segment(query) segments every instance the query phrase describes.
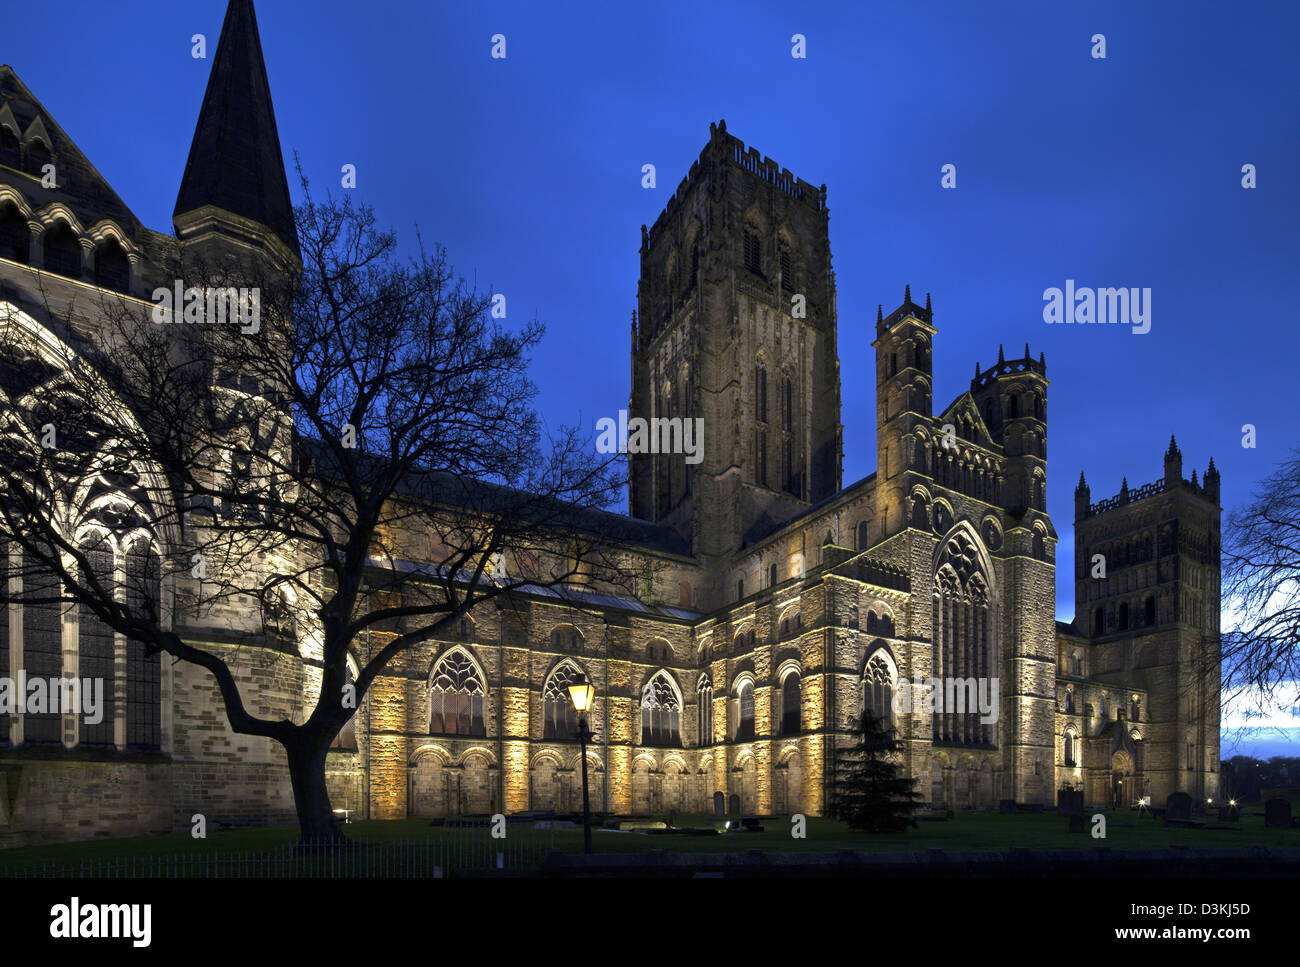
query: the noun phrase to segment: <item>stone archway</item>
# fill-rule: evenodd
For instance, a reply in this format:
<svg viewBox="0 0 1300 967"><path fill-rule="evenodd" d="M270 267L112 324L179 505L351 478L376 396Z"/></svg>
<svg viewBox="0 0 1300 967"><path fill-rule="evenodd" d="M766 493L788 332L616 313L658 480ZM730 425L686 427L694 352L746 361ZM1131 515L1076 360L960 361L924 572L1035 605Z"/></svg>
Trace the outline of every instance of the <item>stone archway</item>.
<svg viewBox="0 0 1300 967"><path fill-rule="evenodd" d="M632 798L632 814L637 815L647 815L653 811L652 798L652 786L651 765L646 759L640 759L634 764L631 784Z"/></svg>
<svg viewBox="0 0 1300 967"><path fill-rule="evenodd" d="M686 811L685 778L680 764L673 759L664 764L662 782L662 800L663 808L671 812L681 813Z"/></svg>
<svg viewBox="0 0 1300 967"><path fill-rule="evenodd" d="M434 818L455 815L458 810L454 769L445 758L445 752L421 754L410 767L410 781L408 809L411 816L419 818Z"/></svg>
<svg viewBox="0 0 1300 967"><path fill-rule="evenodd" d="M791 814L801 813L804 809L803 796L803 779L800 753L796 752L788 757L785 764L785 774L786 788L785 800L786 810Z"/></svg>
<svg viewBox="0 0 1300 967"><path fill-rule="evenodd" d="M739 794L742 813L746 815L755 815L758 809L757 788L757 770L754 758L749 755L741 765Z"/></svg>
<svg viewBox="0 0 1300 967"><path fill-rule="evenodd" d="M1112 755L1110 769L1110 789L1109 802L1112 809L1122 809L1129 805L1139 797L1140 793L1135 777L1132 757L1124 748L1116 750Z"/></svg>

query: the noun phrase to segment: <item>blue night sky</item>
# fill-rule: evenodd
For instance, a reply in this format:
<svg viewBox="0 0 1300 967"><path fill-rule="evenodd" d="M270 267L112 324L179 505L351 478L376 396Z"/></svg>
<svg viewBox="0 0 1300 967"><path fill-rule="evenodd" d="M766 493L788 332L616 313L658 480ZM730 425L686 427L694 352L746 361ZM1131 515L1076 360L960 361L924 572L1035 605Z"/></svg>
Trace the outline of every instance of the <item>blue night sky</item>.
<svg viewBox="0 0 1300 967"><path fill-rule="evenodd" d="M1187 474L1216 457L1228 511L1300 441L1289 416L1300 336L1291 294L1300 260L1300 59L1300 5L1293 3L792 3L431 3L259 0L259 22L287 165L298 151L316 190L338 189L341 165L358 165L358 195L410 243L416 226L478 284L506 294L512 321L538 316L549 331L532 369L547 422L592 424L626 405L629 389L629 316L635 305L641 223L652 223L707 140L709 122L725 117L729 131L810 183L827 184L842 369L846 484L875 471L871 356L876 303L896 308L909 281L918 299L934 294L936 410L967 388L976 362L1045 350L1049 377L1049 507L1058 532L1059 617L1072 617L1073 486L1085 468L1094 501L1159 477L1170 432L1178 434ZM211 62L190 58L190 35L205 33L212 56L224 11L223 0L48 3L6 9L6 59L146 225L166 232ZM1047 326L1042 317L1044 288L1076 284L1152 288L1152 330L1139 337L1126 326ZM957 189L940 189L940 166L957 165ZM507 59L490 58L491 35L506 34ZM807 59L791 58L791 34L807 35ZM641 188L641 165L656 164L658 188ZM1091 35L1106 35L1107 59L1091 58ZM1258 188L1242 190L1241 166L1257 167ZM1242 424L1257 426L1258 448L1242 448ZM43 42L57 23L58 48Z"/></svg>

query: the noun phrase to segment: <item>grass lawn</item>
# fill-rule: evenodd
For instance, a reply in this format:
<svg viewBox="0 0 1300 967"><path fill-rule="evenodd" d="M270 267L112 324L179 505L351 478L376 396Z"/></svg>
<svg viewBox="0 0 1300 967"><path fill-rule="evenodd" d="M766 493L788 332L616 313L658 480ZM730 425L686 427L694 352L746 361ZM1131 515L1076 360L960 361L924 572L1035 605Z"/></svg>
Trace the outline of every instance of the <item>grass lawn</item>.
<svg viewBox="0 0 1300 967"><path fill-rule="evenodd" d="M1300 828L1266 829L1260 805L1252 804L1230 831L1165 827L1160 820L1130 812L1107 814L1107 838L1094 840L1089 833L1069 834L1066 819L1052 812L1016 814L960 814L949 820L921 821L916 829L898 835L873 835L855 832L836 820L808 818L806 839L793 839L789 817L766 818L763 833L734 832L724 835L685 835L593 829L593 845L597 852L640 852L657 849L673 852L719 852L757 849L770 852L832 852L844 849L865 851L1006 850L1016 846L1034 849L1085 849L1104 847L1116 850L1178 846L1208 848L1256 846L1300 847ZM187 833L151 837L92 841L0 851L0 877L49 863L69 866L118 858L193 856L216 853L264 854L294 845L298 833L293 827L214 831L204 840L195 840ZM424 820L355 822L346 828L351 838L381 843L440 842L450 867L476 865L470 854L484 867L498 848L485 828L432 827ZM582 850L582 828L545 831L510 825L508 837L529 866L553 847L567 853ZM677 816L678 827L713 827L712 816Z"/></svg>

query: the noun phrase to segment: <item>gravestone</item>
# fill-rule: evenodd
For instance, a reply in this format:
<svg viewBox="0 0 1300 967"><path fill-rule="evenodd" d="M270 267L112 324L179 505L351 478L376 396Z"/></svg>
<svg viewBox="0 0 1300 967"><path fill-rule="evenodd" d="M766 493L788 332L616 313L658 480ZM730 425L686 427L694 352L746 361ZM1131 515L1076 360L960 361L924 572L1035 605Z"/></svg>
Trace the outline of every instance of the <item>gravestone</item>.
<svg viewBox="0 0 1300 967"><path fill-rule="evenodd" d="M1018 810L1015 800L1004 799L999 801L999 814L1016 814Z"/></svg>
<svg viewBox="0 0 1300 967"><path fill-rule="evenodd" d="M716 791L713 798L715 814L715 818L725 818L725 795L720 791Z"/></svg>
<svg viewBox="0 0 1300 967"><path fill-rule="evenodd" d="M1058 791L1058 813L1069 816L1082 815L1083 811L1083 794L1082 790L1062 789Z"/></svg>
<svg viewBox="0 0 1300 967"><path fill-rule="evenodd" d="M1086 832L1086 827L1084 818L1082 814L1069 813L1068 816L1068 829L1069 833L1082 833Z"/></svg>
<svg viewBox="0 0 1300 967"><path fill-rule="evenodd" d="M1184 792L1174 792L1167 797L1165 817L1165 821L1183 821L1190 820L1193 800L1191 796Z"/></svg>
<svg viewBox="0 0 1300 967"><path fill-rule="evenodd" d="M730 805L730 809L729 813L730 817L737 819L740 817L740 799L738 795L733 793L730 797L729 803Z"/></svg>
<svg viewBox="0 0 1300 967"><path fill-rule="evenodd" d="M1265 817L1265 826L1272 828L1286 828L1292 826L1292 812L1289 800L1281 797L1276 797L1266 801L1264 813Z"/></svg>

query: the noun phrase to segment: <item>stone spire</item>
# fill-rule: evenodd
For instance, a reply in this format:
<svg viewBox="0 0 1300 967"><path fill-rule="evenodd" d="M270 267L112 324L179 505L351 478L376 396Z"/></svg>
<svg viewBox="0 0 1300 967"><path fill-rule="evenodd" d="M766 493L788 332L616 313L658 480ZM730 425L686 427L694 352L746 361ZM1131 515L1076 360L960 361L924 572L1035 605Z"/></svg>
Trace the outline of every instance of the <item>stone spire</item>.
<svg viewBox="0 0 1300 967"><path fill-rule="evenodd" d="M1165 485L1167 489L1180 485L1182 481L1182 455L1176 443L1175 437L1172 433L1169 446L1164 456L1164 471Z"/></svg>
<svg viewBox="0 0 1300 967"><path fill-rule="evenodd" d="M230 0L173 215L182 239L195 222L210 222L194 215L202 209L209 208L265 227L300 259L300 251L269 86L252 0Z"/></svg>

